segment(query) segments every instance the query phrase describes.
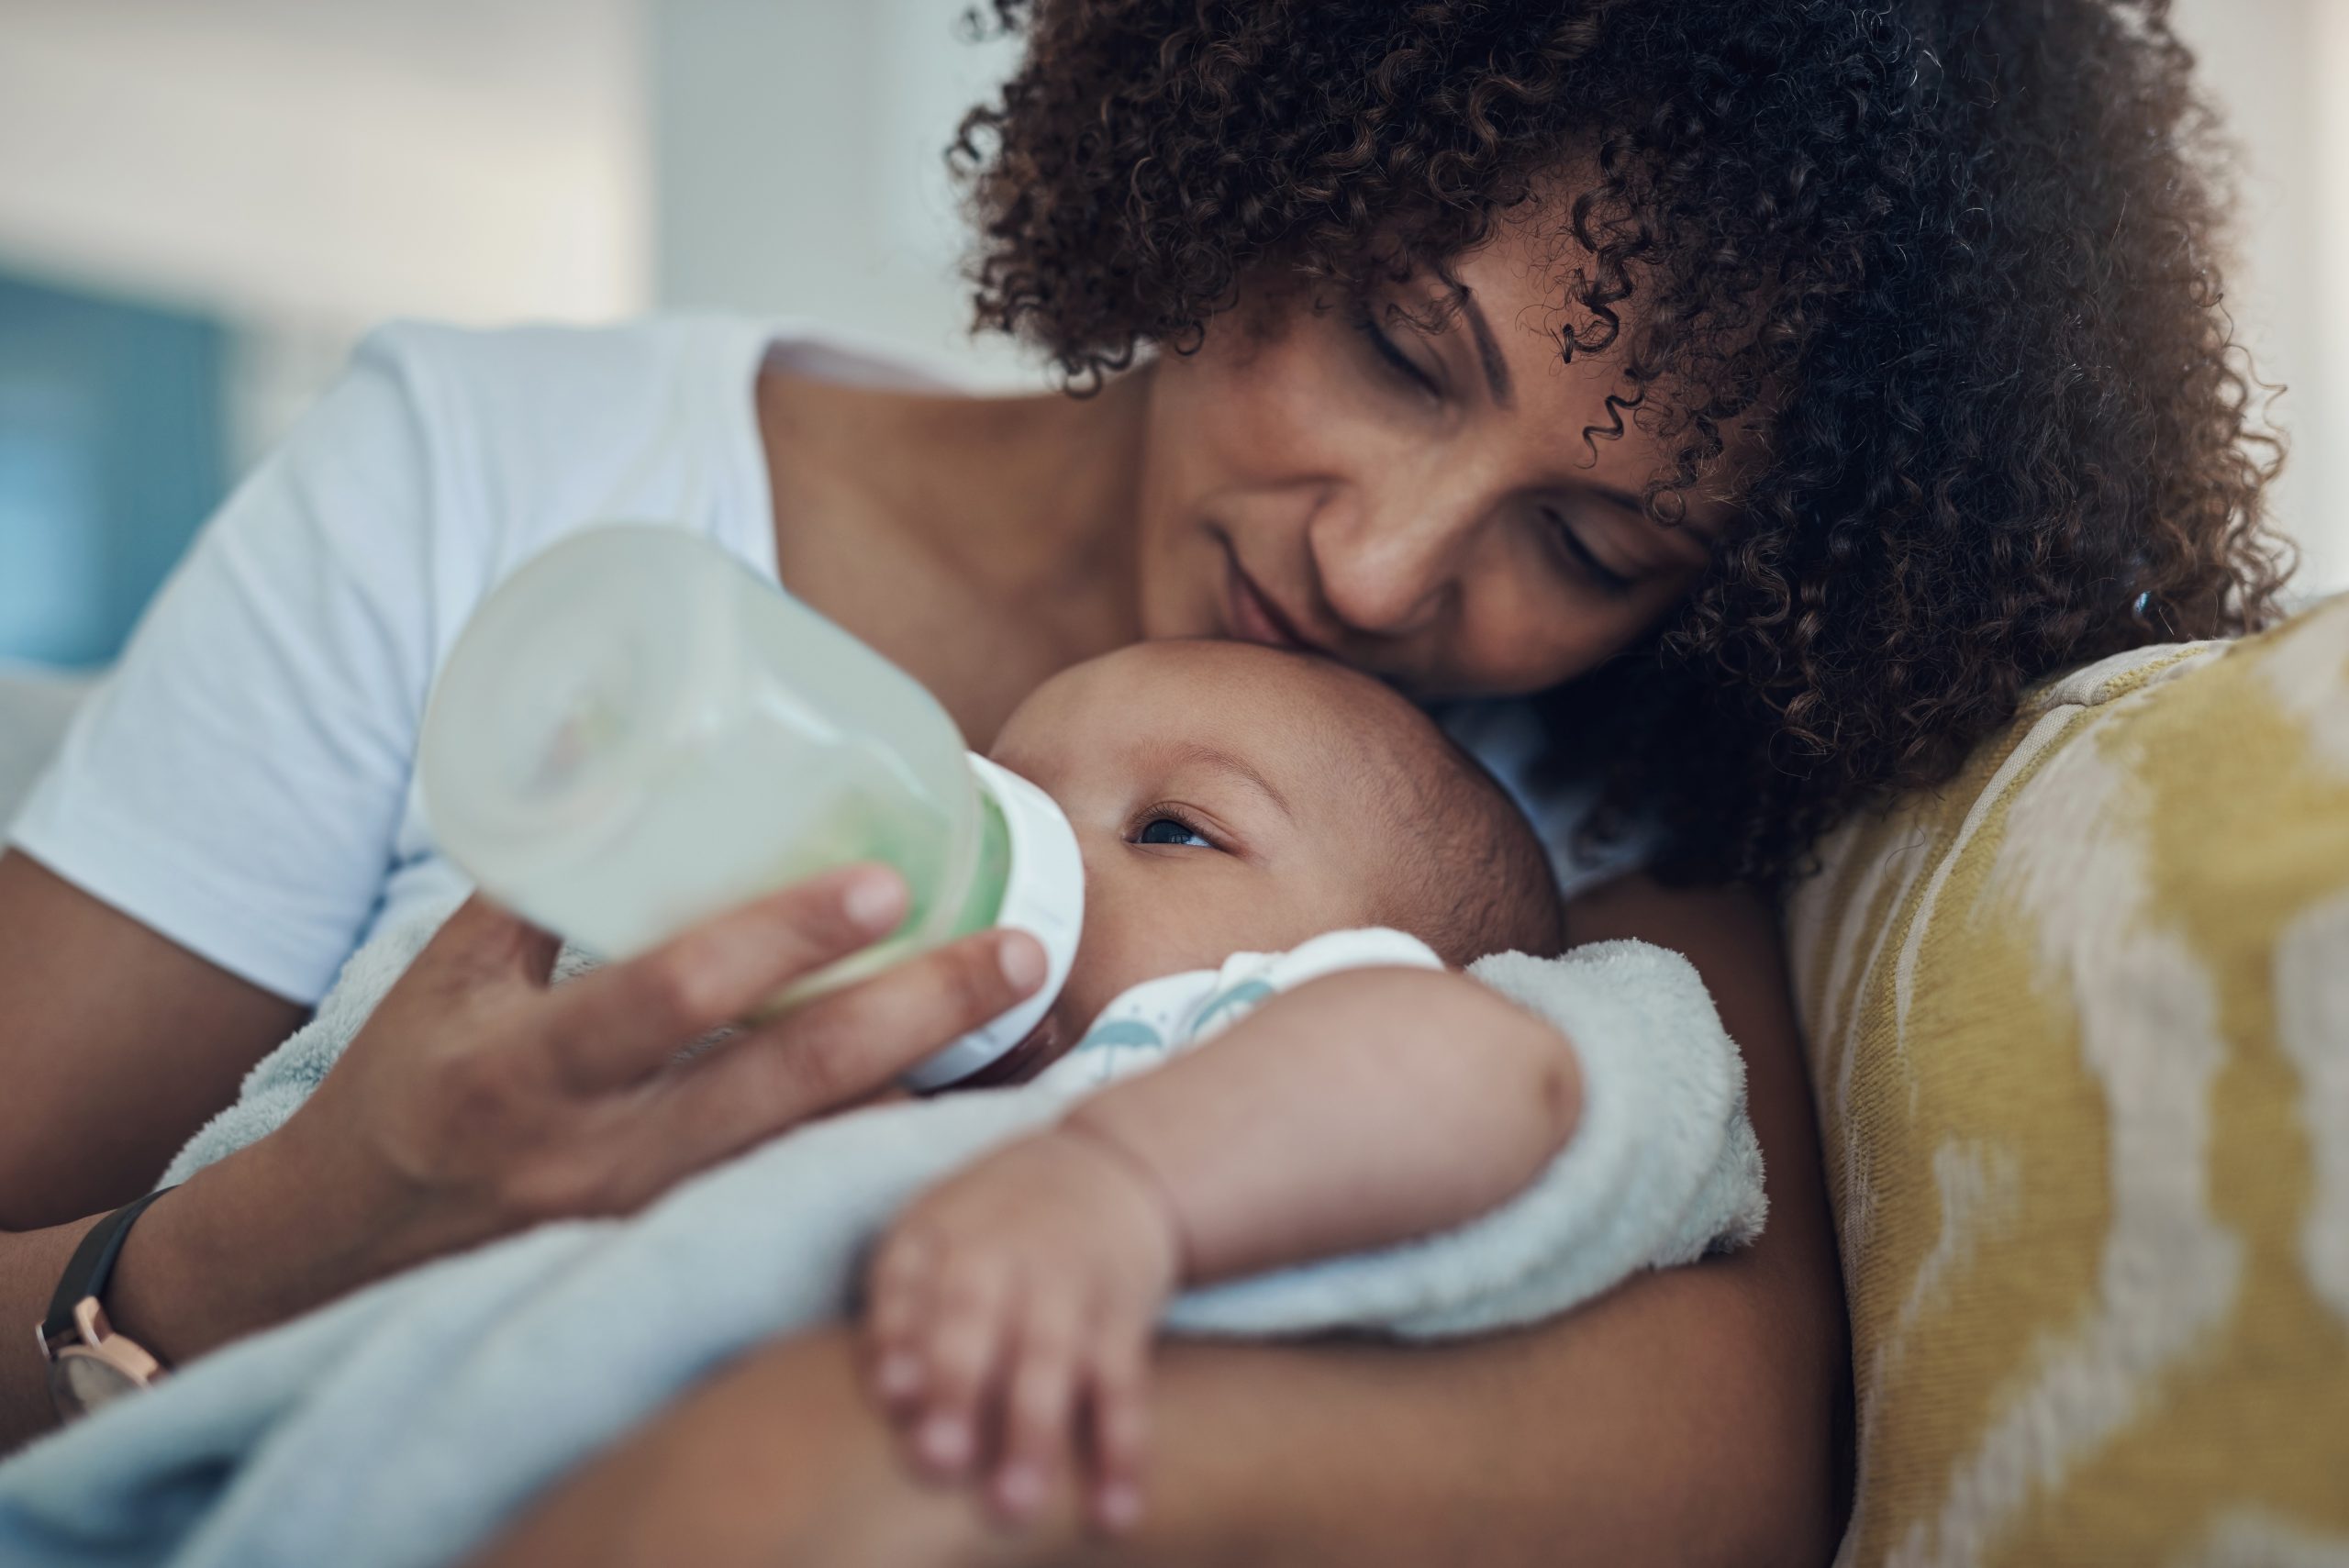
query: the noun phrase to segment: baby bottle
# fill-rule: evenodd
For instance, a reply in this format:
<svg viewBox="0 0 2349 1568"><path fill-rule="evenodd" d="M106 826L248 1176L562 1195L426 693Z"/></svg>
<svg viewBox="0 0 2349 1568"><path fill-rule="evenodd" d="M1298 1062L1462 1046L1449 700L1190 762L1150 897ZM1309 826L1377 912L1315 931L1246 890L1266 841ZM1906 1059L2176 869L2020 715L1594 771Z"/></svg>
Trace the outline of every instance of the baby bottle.
<svg viewBox="0 0 2349 1568"><path fill-rule="evenodd" d="M790 1006L967 933L999 924L1032 931L1049 954L1047 980L1036 995L908 1072L906 1083L926 1089L960 1080L1003 1055L1038 1024L1066 978L1082 924L1084 873L1073 831L1053 800L1030 783L965 750L955 725L929 691L866 646L698 535L670 527L618 524L580 531L529 561L489 595L462 630L434 687L422 727L417 766L424 809L440 847L483 888L516 912L608 960L632 957L700 918L828 869L861 861L885 861L907 879L911 908L889 938L782 991L765 1011Z"/></svg>

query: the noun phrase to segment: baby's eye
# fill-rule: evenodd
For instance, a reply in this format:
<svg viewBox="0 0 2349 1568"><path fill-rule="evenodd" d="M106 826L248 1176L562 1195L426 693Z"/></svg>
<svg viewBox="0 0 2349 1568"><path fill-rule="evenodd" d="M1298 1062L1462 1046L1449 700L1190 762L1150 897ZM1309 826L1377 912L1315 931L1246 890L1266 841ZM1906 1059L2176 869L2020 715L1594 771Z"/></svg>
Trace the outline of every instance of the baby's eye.
<svg viewBox="0 0 2349 1568"><path fill-rule="evenodd" d="M1135 841L1152 845L1177 845L1213 848L1212 844L1186 823L1174 817L1157 816L1144 823Z"/></svg>

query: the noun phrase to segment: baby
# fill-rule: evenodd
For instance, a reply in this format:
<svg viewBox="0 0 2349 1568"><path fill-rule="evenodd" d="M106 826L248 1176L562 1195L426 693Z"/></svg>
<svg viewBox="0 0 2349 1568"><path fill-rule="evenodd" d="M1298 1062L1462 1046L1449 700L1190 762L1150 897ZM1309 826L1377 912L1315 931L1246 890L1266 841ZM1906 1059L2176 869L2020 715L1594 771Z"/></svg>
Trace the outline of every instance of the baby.
<svg viewBox="0 0 2349 1568"><path fill-rule="evenodd" d="M1075 828L1086 872L1086 922L1071 977L1047 1019L999 1075L1112 1081L1045 1131L1012 1143L931 1188L900 1215L871 1256L864 1296L872 1383L926 1471L949 1480L985 1471L993 1506L1016 1518L1038 1509L1077 1454L1091 1517L1107 1529L1130 1525L1138 1509L1146 1351L1163 1307L1180 1288L1384 1244L1463 1222L1510 1197L1544 1168L1573 1132L1580 1103L1576 1057L1561 1034L1455 969L1490 951L1555 952L1563 944L1561 906L1542 844L1498 785L1400 695L1321 659L1230 641L1140 645L1074 668L1041 687L1010 717L992 754L1055 797Z"/></svg>

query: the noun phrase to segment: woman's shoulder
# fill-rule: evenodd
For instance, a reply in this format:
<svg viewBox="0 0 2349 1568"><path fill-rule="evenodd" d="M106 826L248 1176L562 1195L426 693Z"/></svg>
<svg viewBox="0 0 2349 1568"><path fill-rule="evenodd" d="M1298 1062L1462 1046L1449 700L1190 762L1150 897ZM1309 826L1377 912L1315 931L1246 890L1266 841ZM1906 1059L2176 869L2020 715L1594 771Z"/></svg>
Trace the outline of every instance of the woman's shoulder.
<svg viewBox="0 0 2349 1568"><path fill-rule="evenodd" d="M386 378L401 392L421 433L448 444L469 443L483 458L518 457L540 450L573 459L592 454L618 438L633 447L648 436L692 433L694 415L737 404L746 418L753 375L774 328L755 318L679 315L592 326L541 323L484 328L409 319L389 321L369 332L353 353L352 374Z"/></svg>
<svg viewBox="0 0 2349 1568"><path fill-rule="evenodd" d="M414 317L388 318L367 332L358 344L357 358L429 378L451 377L494 390L508 390L519 384L558 392L569 378L584 376L595 383L632 375L674 373L731 348L749 358L778 331L777 324L758 317L716 313L650 315L602 324L532 321L489 326Z"/></svg>
<svg viewBox="0 0 2349 1568"><path fill-rule="evenodd" d="M596 521L664 520L708 531L757 562L770 556L768 492L753 402L757 367L778 328L758 318L714 316L662 316L601 326L536 324L485 328L416 320L388 322L369 333L354 352L345 385L366 388L399 453L423 486L427 528L494 580L563 532Z"/></svg>

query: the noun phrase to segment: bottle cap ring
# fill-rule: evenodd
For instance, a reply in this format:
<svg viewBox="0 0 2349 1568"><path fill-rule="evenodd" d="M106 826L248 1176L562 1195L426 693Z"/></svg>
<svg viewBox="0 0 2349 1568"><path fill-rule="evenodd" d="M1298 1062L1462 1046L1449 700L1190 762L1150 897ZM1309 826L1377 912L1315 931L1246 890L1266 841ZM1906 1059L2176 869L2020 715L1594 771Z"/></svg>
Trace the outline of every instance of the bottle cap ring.
<svg viewBox="0 0 2349 1568"><path fill-rule="evenodd" d="M1043 945L1048 962L1045 982L1032 995L981 1029L966 1034L899 1076L906 1087L925 1091L941 1088L974 1074L1007 1054L1034 1029L1055 1001L1069 974L1083 927L1085 875L1074 831L1056 802L1028 780L974 752L970 760L978 786L999 808L1007 828L1009 851L1006 886L996 926L1028 930Z"/></svg>

